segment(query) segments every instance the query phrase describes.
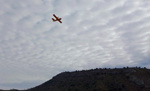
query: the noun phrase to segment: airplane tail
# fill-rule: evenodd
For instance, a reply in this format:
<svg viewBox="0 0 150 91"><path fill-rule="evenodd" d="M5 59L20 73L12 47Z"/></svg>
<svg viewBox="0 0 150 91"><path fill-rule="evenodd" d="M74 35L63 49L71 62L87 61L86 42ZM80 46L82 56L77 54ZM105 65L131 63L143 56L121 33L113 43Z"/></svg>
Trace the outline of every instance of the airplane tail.
<svg viewBox="0 0 150 91"><path fill-rule="evenodd" d="M54 23L56 21L53 17L52 19Z"/></svg>

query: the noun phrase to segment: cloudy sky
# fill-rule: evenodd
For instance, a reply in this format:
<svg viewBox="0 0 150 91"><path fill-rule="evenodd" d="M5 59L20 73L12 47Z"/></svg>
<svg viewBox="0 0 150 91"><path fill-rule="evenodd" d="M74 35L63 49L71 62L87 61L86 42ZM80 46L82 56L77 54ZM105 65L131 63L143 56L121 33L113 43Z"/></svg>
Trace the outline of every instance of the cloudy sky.
<svg viewBox="0 0 150 91"><path fill-rule="evenodd" d="M150 68L150 0L0 0L0 65L0 89L9 89L13 88L22 89L26 89L40 84L50 79L57 74L64 71L70 71L86 69L105 67L111 67L138 66ZM53 13L62 18L62 25L58 22L52 22L51 18L53 17Z"/></svg>

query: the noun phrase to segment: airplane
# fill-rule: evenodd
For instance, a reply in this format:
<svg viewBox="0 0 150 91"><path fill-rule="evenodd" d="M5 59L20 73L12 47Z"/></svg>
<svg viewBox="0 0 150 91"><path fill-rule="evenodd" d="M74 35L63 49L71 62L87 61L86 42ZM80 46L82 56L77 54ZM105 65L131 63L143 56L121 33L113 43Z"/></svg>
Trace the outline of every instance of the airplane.
<svg viewBox="0 0 150 91"><path fill-rule="evenodd" d="M52 18L53 22L58 21L61 23L62 23L61 18L57 17L54 13L53 16L57 19Z"/></svg>

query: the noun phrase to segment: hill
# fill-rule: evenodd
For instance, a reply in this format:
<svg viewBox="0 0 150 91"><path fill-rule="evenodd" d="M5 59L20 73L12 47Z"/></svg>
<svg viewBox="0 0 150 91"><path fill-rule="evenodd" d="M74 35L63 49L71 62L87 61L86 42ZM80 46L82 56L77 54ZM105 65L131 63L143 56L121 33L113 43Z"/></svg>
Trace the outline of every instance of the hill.
<svg viewBox="0 0 150 91"><path fill-rule="evenodd" d="M26 90L27 91L150 91L150 69L133 67L134 68L130 68L126 67L128 68L120 68L108 69L104 68L104 69L99 68L88 70L77 71L71 72L63 72L57 75L50 80L40 85Z"/></svg>
<svg viewBox="0 0 150 91"><path fill-rule="evenodd" d="M150 91L150 70L145 68L140 68L134 67L136 68L128 68L104 69L98 69L86 70L70 72L64 72L57 75L50 80L38 86L27 90L28 91Z"/></svg>

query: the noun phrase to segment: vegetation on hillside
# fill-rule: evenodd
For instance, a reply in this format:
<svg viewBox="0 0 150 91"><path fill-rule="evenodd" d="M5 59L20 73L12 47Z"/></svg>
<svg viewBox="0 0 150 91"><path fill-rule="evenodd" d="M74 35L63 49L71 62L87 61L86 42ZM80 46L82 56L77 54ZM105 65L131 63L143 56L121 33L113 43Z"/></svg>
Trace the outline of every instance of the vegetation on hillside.
<svg viewBox="0 0 150 91"><path fill-rule="evenodd" d="M99 68L88 70L77 71L71 72L63 72L57 75L50 80L36 87L31 88L24 91L150 91L150 69L143 68L137 67L125 67L123 68L117 68L111 69L103 68ZM18 90L13 90L16 91Z"/></svg>

